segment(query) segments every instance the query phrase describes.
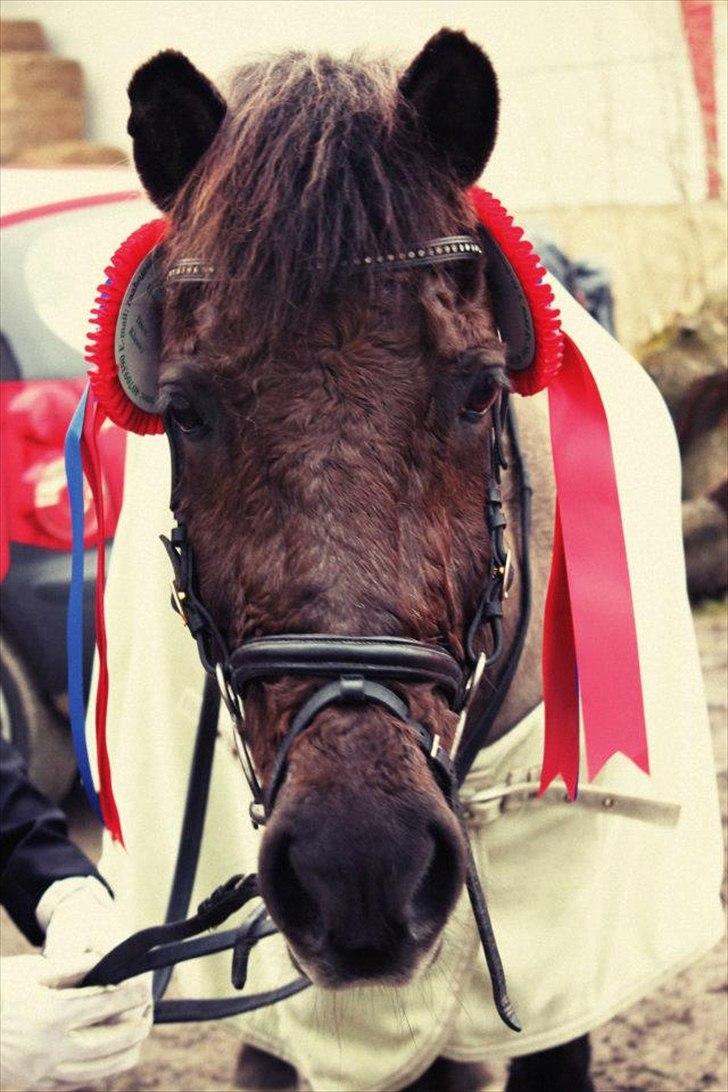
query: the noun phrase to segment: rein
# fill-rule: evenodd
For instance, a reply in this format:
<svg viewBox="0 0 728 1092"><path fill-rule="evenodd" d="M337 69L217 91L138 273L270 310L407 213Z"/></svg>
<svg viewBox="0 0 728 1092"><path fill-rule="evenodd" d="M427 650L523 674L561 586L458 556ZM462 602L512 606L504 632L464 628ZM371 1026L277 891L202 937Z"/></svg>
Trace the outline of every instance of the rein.
<svg viewBox="0 0 728 1092"><path fill-rule="evenodd" d="M254 944L278 931L263 907L256 909L239 927L209 936L198 935L218 925L259 895L255 876L234 876L205 899L194 916L187 918L199 859L217 735L220 694L215 680L208 675L205 682L172 886L164 924L139 931L119 944L88 972L81 985L103 985L116 984L132 976L153 971L154 1023L194 1022L230 1017L278 1002L308 987L309 979L299 978L274 990L254 995L207 999L164 999L174 966L180 962L230 949L234 952L231 976L234 988L241 990L245 985L249 955Z"/></svg>
<svg viewBox="0 0 728 1092"><path fill-rule="evenodd" d="M82 985L115 983L145 971L154 970L155 1022L213 1019L249 1011L294 995L311 983L301 977L276 990L252 996L201 1000L162 1000L174 963L231 948L233 952L232 981L237 990L245 985L248 956L256 942L278 931L262 906L239 927L205 938L197 934L221 923L259 893L256 876L234 876L200 905L197 914L185 921L197 869L213 759L220 698L230 714L237 753L252 796L249 816L256 827L268 821L286 777L289 749L320 712L329 705L375 703L397 718L420 746L432 774L461 827L467 855L466 886L491 979L496 1009L505 1025L518 1032L520 1026L508 996L504 972L470 844L459 788L480 749L484 746L516 670L524 644L530 610L529 542L531 489L513 414L505 395L495 403L489 441L490 471L485 503L491 550L489 574L464 638L465 658L463 665L446 649L408 638L317 634L285 634L250 640L231 651L198 593L195 558L182 521L162 540L173 567L172 604L194 638L207 675L178 854L165 924L138 932L111 951L87 975ZM252 680L299 676L324 680L298 708L280 744L267 786L261 786L247 746L244 702L246 688ZM506 425L519 479L521 508L520 547L521 594L518 626L499 679L477 717L470 713L480 696L483 673L503 655L502 604L509 591L513 571L511 551L506 547L500 478L506 467L501 432ZM450 754L442 748L440 737L412 718L406 701L388 683L430 683L460 716ZM405 253L363 258L359 264L367 268L407 268L476 258L484 252L479 242L469 236L430 241ZM214 268L191 259L170 269L168 281L210 280ZM172 422L165 422L172 458L172 513L181 471L181 459ZM490 633L490 651L476 651L483 627Z"/></svg>

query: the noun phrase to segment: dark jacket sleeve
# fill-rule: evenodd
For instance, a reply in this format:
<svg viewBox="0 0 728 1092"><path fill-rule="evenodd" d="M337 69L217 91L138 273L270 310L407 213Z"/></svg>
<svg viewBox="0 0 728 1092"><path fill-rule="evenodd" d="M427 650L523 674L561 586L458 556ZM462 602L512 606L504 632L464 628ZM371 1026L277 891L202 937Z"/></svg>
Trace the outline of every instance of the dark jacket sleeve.
<svg viewBox="0 0 728 1092"><path fill-rule="evenodd" d="M32 944L42 944L43 934L35 917L35 909L40 898L53 882L73 876L94 876L101 879L91 861L69 840L66 821L62 812L54 806L30 783L24 763L18 751L5 740L0 740L0 901L19 928Z"/></svg>

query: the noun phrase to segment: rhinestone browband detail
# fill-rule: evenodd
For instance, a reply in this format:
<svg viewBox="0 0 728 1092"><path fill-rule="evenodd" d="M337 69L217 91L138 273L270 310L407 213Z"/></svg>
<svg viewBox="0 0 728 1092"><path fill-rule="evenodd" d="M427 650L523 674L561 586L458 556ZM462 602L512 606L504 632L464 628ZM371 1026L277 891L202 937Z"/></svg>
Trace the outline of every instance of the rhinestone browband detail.
<svg viewBox="0 0 728 1092"><path fill-rule="evenodd" d="M440 238L412 247L405 251L390 252L354 260L353 264L356 269L402 269L425 265L472 259L482 255L484 250L474 237L464 235ZM166 282L204 282L212 279L215 272L215 266L198 259L185 258L178 261L170 268L165 277Z"/></svg>
<svg viewBox="0 0 728 1092"><path fill-rule="evenodd" d="M215 270L214 265L206 263L198 259L192 259L184 258L175 263L168 271L165 278L167 280L196 282L211 280Z"/></svg>
<svg viewBox="0 0 728 1092"><path fill-rule="evenodd" d="M481 246L472 236L453 236L434 240L420 245L411 247L407 251L393 252L357 259L353 262L356 267L377 268L406 268L417 265L434 264L456 260L470 259L484 254Z"/></svg>

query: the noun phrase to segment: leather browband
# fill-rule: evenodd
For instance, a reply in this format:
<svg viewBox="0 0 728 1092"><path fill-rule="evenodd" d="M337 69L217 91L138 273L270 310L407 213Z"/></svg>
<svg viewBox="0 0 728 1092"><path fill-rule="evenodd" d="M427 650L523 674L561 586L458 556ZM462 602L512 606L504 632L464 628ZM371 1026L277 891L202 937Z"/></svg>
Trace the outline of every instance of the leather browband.
<svg viewBox="0 0 728 1092"><path fill-rule="evenodd" d="M397 270L475 259L483 255L483 247L480 240L469 234L443 237L412 245L405 250L364 256L353 261L354 271ZM177 260L165 275L165 283L200 283L215 280L215 265L201 258L186 257Z"/></svg>
<svg viewBox="0 0 728 1092"><path fill-rule="evenodd" d="M363 636L315 635L282 635L250 640L234 651L230 658L230 675L234 689L241 695L247 683L255 679L288 676L337 676L362 673L373 679L396 679L403 683L422 682L436 685L444 692L452 708L459 710L462 704L463 673L461 668L451 655L443 649L429 647L408 638Z"/></svg>
<svg viewBox="0 0 728 1092"><path fill-rule="evenodd" d="M473 259L482 255L483 251L478 240L467 234L440 238L412 246L405 251L368 255L354 261L354 267L374 270L379 269L389 269L398 270L421 266Z"/></svg>

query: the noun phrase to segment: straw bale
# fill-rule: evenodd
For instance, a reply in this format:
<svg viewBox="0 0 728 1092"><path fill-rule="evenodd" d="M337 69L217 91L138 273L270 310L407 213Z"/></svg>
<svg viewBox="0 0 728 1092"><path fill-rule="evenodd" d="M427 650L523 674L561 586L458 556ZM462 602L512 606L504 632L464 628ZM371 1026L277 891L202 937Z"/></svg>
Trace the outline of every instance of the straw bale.
<svg viewBox="0 0 728 1092"><path fill-rule="evenodd" d="M32 20L24 20L2 19L0 23L0 51L4 52L15 51L42 51L47 50L48 46L44 31L40 23Z"/></svg>
<svg viewBox="0 0 728 1092"><path fill-rule="evenodd" d="M10 162L25 148L61 141L83 139L85 129L84 104L80 99L61 96L45 97L43 102L23 106L2 104L0 108L0 162Z"/></svg>
<svg viewBox="0 0 728 1092"><path fill-rule="evenodd" d="M62 96L70 98L81 98L84 93L83 72L80 63L47 53L31 52L12 52L0 54L0 98L6 107L13 107L30 99L36 104L39 96L44 98L49 95Z"/></svg>
<svg viewBox="0 0 728 1092"><path fill-rule="evenodd" d="M128 166L129 161L125 152L113 146L85 141L69 140L50 143L22 150L13 159L13 164L31 167L48 167L74 165L120 166Z"/></svg>

